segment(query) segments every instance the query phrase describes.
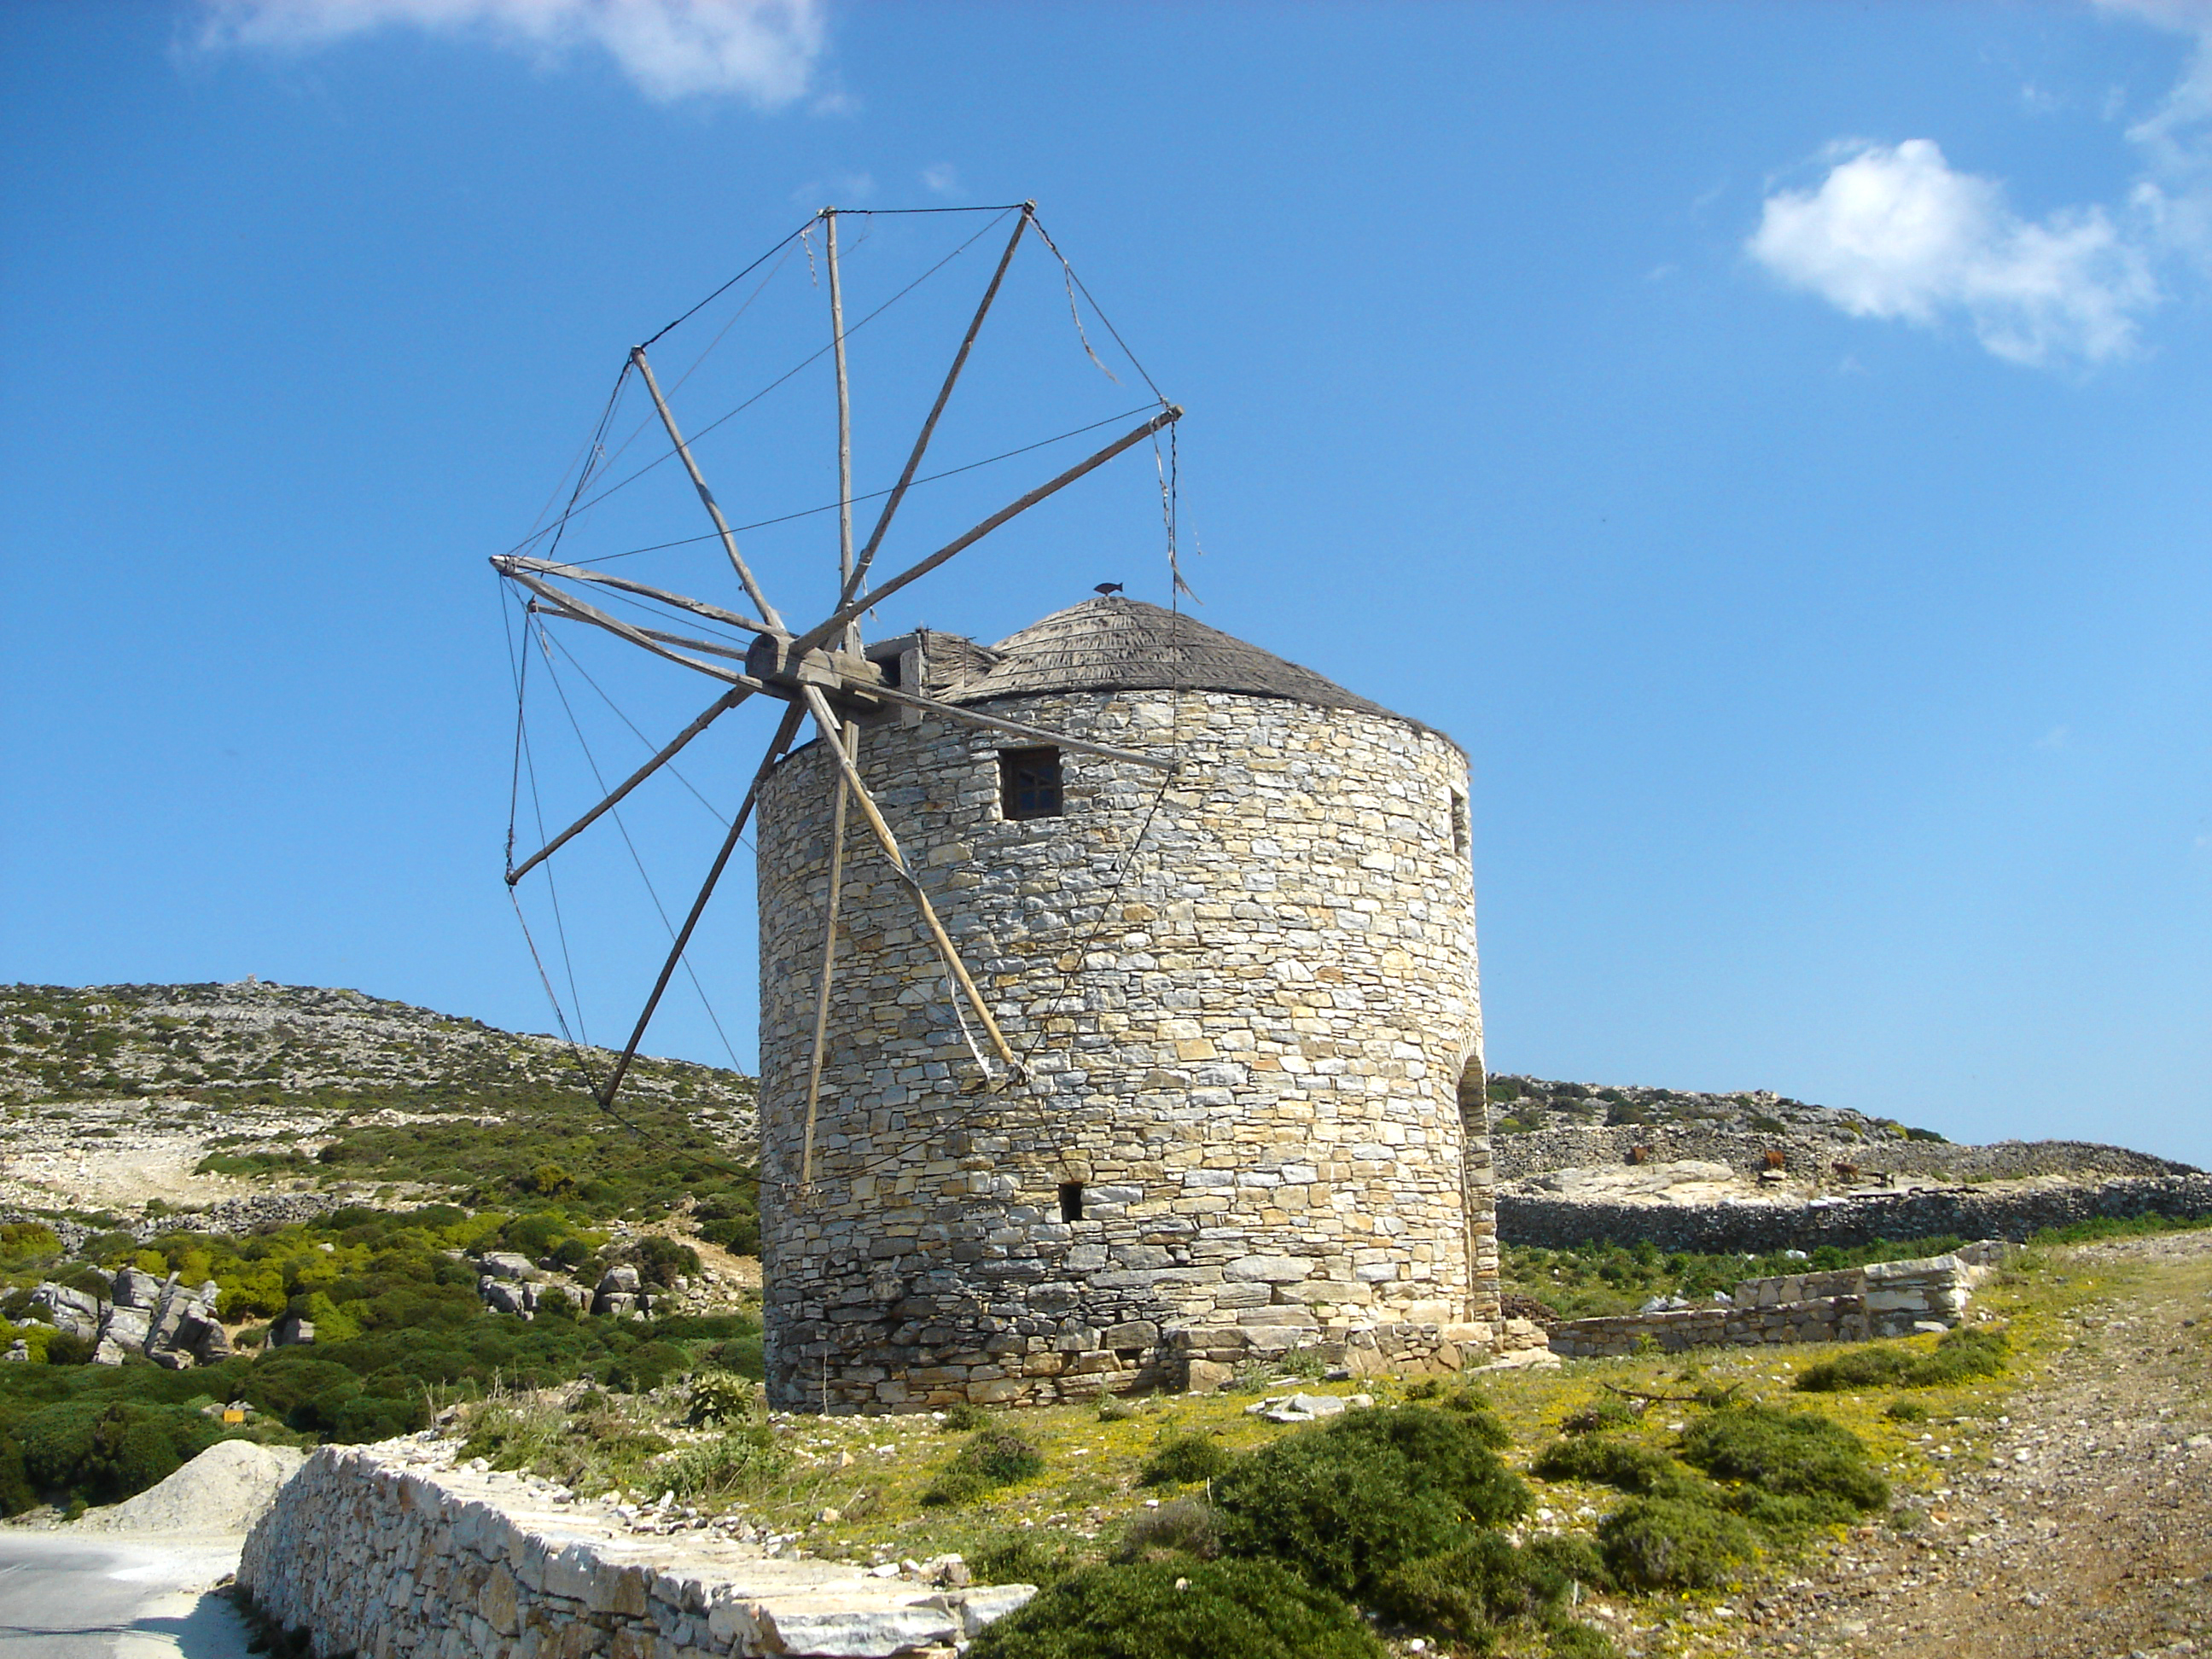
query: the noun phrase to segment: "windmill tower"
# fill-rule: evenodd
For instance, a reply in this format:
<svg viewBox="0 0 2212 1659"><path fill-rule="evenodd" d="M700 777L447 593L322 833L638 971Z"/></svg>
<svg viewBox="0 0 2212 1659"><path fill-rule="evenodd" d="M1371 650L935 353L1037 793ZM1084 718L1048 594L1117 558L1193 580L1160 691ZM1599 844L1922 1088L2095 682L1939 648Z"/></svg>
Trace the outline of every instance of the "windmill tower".
<svg viewBox="0 0 2212 1659"><path fill-rule="evenodd" d="M769 1393L778 1406L842 1412L1060 1398L1204 1378L1203 1367L1306 1346L1381 1368L1496 1340L1499 1309L1477 975L1465 755L1447 738L1251 646L1158 607L1106 596L1054 614L991 647L938 631L866 645L859 619L1005 522L1180 418L1172 404L969 532L869 589L872 564L1033 214L1025 205L933 408L868 540L855 551L836 214L824 210L840 419L840 603L811 627L787 625L748 567L639 347L631 357L753 608L743 613L579 566L512 555L493 562L545 615L599 627L728 688L652 760L508 876L518 881L744 697L779 699L786 711L605 1094L611 1099L750 816L757 813L760 914L762 1206ZM574 591L593 582L752 636L744 652L617 619Z"/></svg>

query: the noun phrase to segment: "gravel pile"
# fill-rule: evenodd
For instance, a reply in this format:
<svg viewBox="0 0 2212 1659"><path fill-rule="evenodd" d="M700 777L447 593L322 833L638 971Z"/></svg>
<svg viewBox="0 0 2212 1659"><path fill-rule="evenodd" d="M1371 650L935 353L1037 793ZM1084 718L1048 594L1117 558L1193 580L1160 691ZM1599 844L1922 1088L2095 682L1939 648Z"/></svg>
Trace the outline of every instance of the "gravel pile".
<svg viewBox="0 0 2212 1659"><path fill-rule="evenodd" d="M89 1512L76 1526L88 1532L208 1535L246 1533L271 1505L278 1490L305 1462L306 1454L295 1449L265 1446L246 1441L225 1441L213 1446L157 1485L118 1504Z"/></svg>

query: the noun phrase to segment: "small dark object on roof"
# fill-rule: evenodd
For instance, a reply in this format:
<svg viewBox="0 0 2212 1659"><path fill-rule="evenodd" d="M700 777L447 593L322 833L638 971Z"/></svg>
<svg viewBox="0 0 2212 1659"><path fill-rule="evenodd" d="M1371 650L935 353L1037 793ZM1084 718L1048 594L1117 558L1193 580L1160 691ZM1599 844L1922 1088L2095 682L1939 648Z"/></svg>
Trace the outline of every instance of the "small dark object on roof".
<svg viewBox="0 0 2212 1659"><path fill-rule="evenodd" d="M1095 586L1094 592L1103 596L1121 592L1124 591L1123 584L1103 582Z"/></svg>

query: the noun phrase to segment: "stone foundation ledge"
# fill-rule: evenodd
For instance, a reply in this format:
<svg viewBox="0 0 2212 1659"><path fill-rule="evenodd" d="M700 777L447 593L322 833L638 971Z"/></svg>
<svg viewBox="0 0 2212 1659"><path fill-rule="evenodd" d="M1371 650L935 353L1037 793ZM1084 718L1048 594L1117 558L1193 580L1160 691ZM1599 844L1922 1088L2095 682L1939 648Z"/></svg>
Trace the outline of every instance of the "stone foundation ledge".
<svg viewBox="0 0 2212 1659"><path fill-rule="evenodd" d="M316 1659L354 1652L367 1659L703 1659L712 1656L814 1656L816 1659L887 1659L895 1655L945 1654L1035 1594L1027 1584L932 1589L840 1565L771 1555L759 1547L690 1535L637 1537L599 1506L556 1502L560 1490L520 1477L453 1467L452 1444L404 1440L362 1447L325 1447L312 1456L246 1539L237 1578L264 1614L288 1630L307 1630Z"/></svg>
<svg viewBox="0 0 2212 1659"><path fill-rule="evenodd" d="M1387 1373L1431 1374L1461 1370L1466 1364L1480 1363L1499 1350L1504 1338L1498 1321L1461 1324L1403 1322L1332 1327L1236 1324L1174 1326L1163 1334L1161 1369L1171 1387L1194 1393L1212 1392L1230 1380L1240 1364L1277 1361L1294 1350L1356 1376Z"/></svg>

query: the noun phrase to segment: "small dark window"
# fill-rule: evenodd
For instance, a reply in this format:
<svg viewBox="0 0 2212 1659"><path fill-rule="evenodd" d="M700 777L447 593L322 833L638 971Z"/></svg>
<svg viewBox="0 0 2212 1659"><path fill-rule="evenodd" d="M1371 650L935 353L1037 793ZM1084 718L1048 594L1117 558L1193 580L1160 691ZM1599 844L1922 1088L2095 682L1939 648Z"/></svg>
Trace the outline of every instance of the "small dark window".
<svg viewBox="0 0 2212 1659"><path fill-rule="evenodd" d="M1080 1182L1062 1183L1059 1188L1059 1194L1060 1215L1063 1222L1074 1222L1083 1219L1083 1186Z"/></svg>
<svg viewBox="0 0 2212 1659"><path fill-rule="evenodd" d="M1003 817L1010 821L1057 817L1062 814L1062 781L1060 750L1053 746L1002 750L999 752Z"/></svg>
<svg viewBox="0 0 2212 1659"><path fill-rule="evenodd" d="M1471 853L1471 824L1468 798L1455 790L1450 794L1453 834L1456 855L1462 860L1468 860Z"/></svg>

